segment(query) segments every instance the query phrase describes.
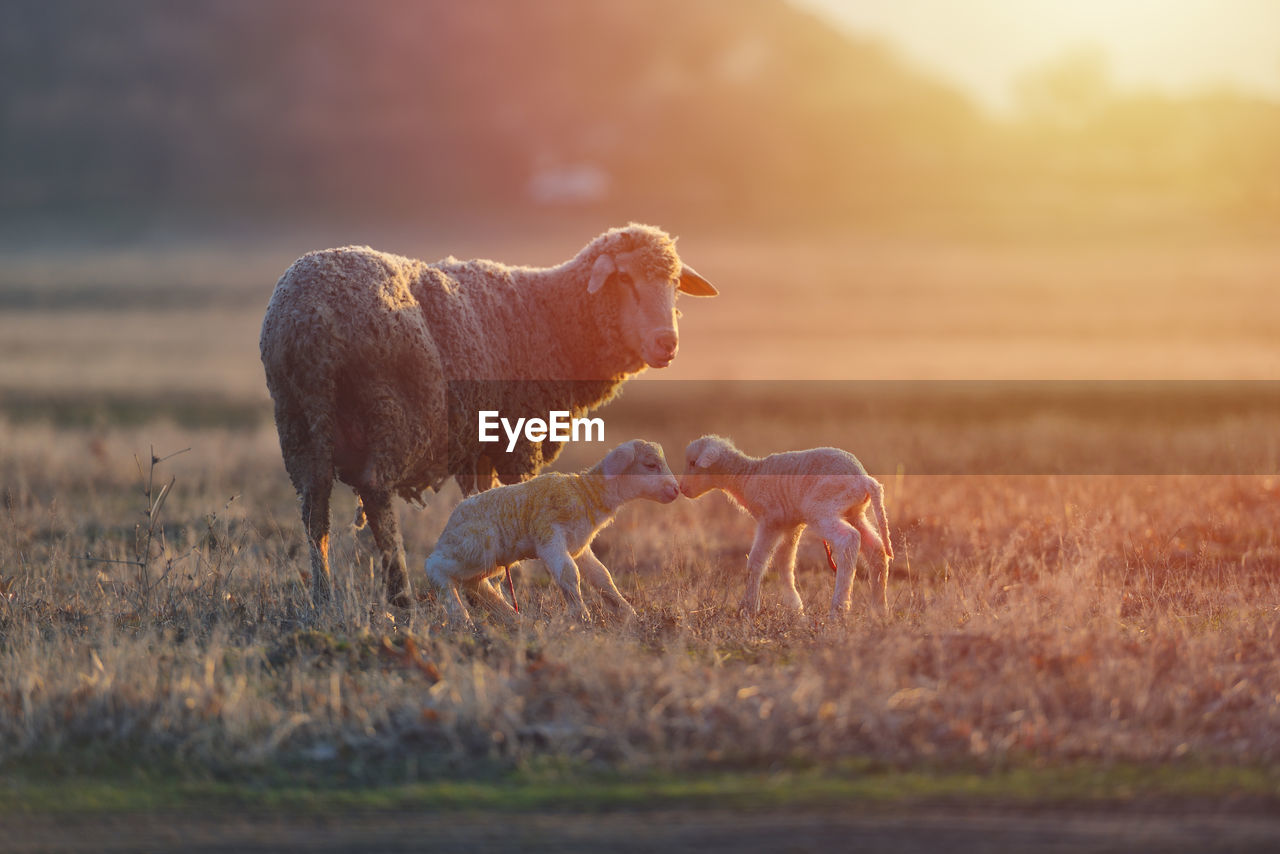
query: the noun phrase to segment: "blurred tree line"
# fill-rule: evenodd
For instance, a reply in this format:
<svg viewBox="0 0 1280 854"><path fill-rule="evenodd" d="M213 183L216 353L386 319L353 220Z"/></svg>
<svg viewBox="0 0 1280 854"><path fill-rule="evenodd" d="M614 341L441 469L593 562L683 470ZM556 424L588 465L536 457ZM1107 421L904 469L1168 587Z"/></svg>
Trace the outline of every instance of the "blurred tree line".
<svg viewBox="0 0 1280 854"><path fill-rule="evenodd" d="M987 117L956 90L909 67L881 44L851 38L779 0L648 0L644 2L455 0L214 0L176 3L169 0L9 0L0 7L0 217L42 212L175 210L265 217L333 213L397 217L531 210L552 200L629 211L677 209L692 217L790 222L929 216L955 221L995 218L1190 215L1262 223L1280 214L1280 106L1230 93L1186 99L1116 94L1100 57L1072 56L1023 80L1017 120Z"/></svg>

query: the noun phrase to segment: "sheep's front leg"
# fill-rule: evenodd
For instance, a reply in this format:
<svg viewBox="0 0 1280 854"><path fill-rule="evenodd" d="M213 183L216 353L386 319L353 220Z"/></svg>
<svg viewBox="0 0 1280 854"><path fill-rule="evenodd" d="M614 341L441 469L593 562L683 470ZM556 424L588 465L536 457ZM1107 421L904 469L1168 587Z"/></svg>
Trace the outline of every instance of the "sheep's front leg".
<svg viewBox="0 0 1280 854"><path fill-rule="evenodd" d="M803 530L803 526L796 526L787 532L780 553L784 604L798 612L804 609L803 601L798 592L795 580L795 564L799 541Z"/></svg>
<svg viewBox="0 0 1280 854"><path fill-rule="evenodd" d="M747 587L739 608L750 616L759 612L762 581L771 558L786 530L784 526L761 519L758 524L747 564Z"/></svg>
<svg viewBox="0 0 1280 854"><path fill-rule="evenodd" d="M537 549L537 555L544 563L556 582L572 613L583 621L590 619L590 613L582 599L578 567L568 552L563 535L559 533L553 540Z"/></svg>
<svg viewBox="0 0 1280 854"><path fill-rule="evenodd" d="M849 610L851 591L856 569L861 537L857 529L842 519L827 521L819 526L820 533L829 544L837 566L835 589L831 606L831 616L837 617Z"/></svg>
<svg viewBox="0 0 1280 854"><path fill-rule="evenodd" d="M579 567L586 578L606 599L614 610L633 620L637 615L635 610L619 592L607 568L588 547L578 558Z"/></svg>

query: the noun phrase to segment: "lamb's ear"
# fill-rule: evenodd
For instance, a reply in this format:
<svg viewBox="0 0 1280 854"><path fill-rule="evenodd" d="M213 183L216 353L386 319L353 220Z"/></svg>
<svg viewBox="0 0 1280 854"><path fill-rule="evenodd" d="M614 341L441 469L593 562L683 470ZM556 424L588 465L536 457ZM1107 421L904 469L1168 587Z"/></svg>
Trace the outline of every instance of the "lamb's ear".
<svg viewBox="0 0 1280 854"><path fill-rule="evenodd" d="M588 294L594 294L602 288L608 279L617 269L615 262L608 253L599 255L592 268L587 290Z"/></svg>
<svg viewBox="0 0 1280 854"><path fill-rule="evenodd" d="M614 449L607 455L602 464L602 473L607 480L617 477L629 467L635 456L635 448L630 444L624 444Z"/></svg>
<svg viewBox="0 0 1280 854"><path fill-rule="evenodd" d="M698 468L705 468L709 466L719 458L721 449L720 446L712 444L705 448L699 456L696 462Z"/></svg>
<svg viewBox="0 0 1280 854"><path fill-rule="evenodd" d="M682 264L682 268L678 288L682 292L692 296L711 297L718 295L718 290L708 281L696 272L693 268L686 264Z"/></svg>

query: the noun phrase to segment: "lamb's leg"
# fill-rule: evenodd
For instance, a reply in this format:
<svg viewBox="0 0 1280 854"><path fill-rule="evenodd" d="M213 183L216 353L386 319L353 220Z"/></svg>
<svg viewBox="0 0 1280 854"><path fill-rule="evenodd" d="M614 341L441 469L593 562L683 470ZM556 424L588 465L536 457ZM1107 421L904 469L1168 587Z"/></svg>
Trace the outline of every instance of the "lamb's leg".
<svg viewBox="0 0 1280 854"><path fill-rule="evenodd" d="M604 597L615 611L631 619L637 618L636 611L619 592L607 568L588 547L578 558L579 568L585 577Z"/></svg>
<svg viewBox="0 0 1280 854"><path fill-rule="evenodd" d="M781 572L783 584L783 594L784 604L796 611L803 611L803 601L798 592L795 580L795 564L799 541L803 530L803 526L796 526L786 533L782 543L782 550L778 553L781 560Z"/></svg>
<svg viewBox="0 0 1280 854"><path fill-rule="evenodd" d="M425 573L429 581L435 585L439 590L447 612L453 622L472 627L472 622L465 606L462 602L457 589L457 578L464 572L457 562L438 551L430 555L425 564Z"/></svg>
<svg viewBox="0 0 1280 854"><path fill-rule="evenodd" d="M748 576L746 590L739 608L748 615L755 615L760 609L761 587L764 575L773 554L786 531L784 526L762 520L758 523L752 547L748 557L747 568Z"/></svg>
<svg viewBox="0 0 1280 854"><path fill-rule="evenodd" d="M509 625L514 624L516 620L514 607L490 584L488 579L483 576L476 576L463 583L467 590L494 616Z"/></svg>
<svg viewBox="0 0 1280 854"><path fill-rule="evenodd" d="M852 521L861 535L861 552L866 557L869 570L875 567L878 571L874 578L868 571L868 580L871 598L880 600L879 604L887 614L889 609L887 591L890 558L885 545L878 534L870 525L864 516L860 515Z"/></svg>
<svg viewBox="0 0 1280 854"><path fill-rule="evenodd" d="M544 563L556 582L573 614L584 621L590 619L590 614L583 601L581 593L579 569L566 548L563 536L557 535L553 540L537 549L537 555Z"/></svg>
<svg viewBox="0 0 1280 854"><path fill-rule="evenodd" d="M409 608L412 603L412 595L408 579L403 544L399 530L397 517L389 492L373 489L360 490L360 495L371 532L382 557L382 571L388 603L400 608Z"/></svg>
<svg viewBox="0 0 1280 854"><path fill-rule="evenodd" d="M332 589L329 564L330 497L332 488L332 477L313 478L302 491L302 516L308 535L313 606L320 609L332 600Z"/></svg>
<svg viewBox="0 0 1280 854"><path fill-rule="evenodd" d="M823 522L818 526L820 534L829 544L837 565L835 589L831 606L831 614L834 618L849 610L851 592L860 545L861 536L858 530L843 519L835 519Z"/></svg>

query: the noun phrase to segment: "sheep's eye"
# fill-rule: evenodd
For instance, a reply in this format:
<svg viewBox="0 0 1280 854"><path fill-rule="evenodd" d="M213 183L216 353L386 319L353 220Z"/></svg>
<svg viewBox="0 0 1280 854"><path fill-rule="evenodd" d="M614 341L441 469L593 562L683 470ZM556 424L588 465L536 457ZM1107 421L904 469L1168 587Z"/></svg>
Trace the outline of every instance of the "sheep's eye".
<svg viewBox="0 0 1280 854"><path fill-rule="evenodd" d="M617 280L620 285L628 287L634 287L634 279L627 273L623 272L619 272L615 275Z"/></svg>
<svg viewBox="0 0 1280 854"><path fill-rule="evenodd" d="M674 316L678 319L683 317L683 314L681 310L675 308L674 312Z"/></svg>

